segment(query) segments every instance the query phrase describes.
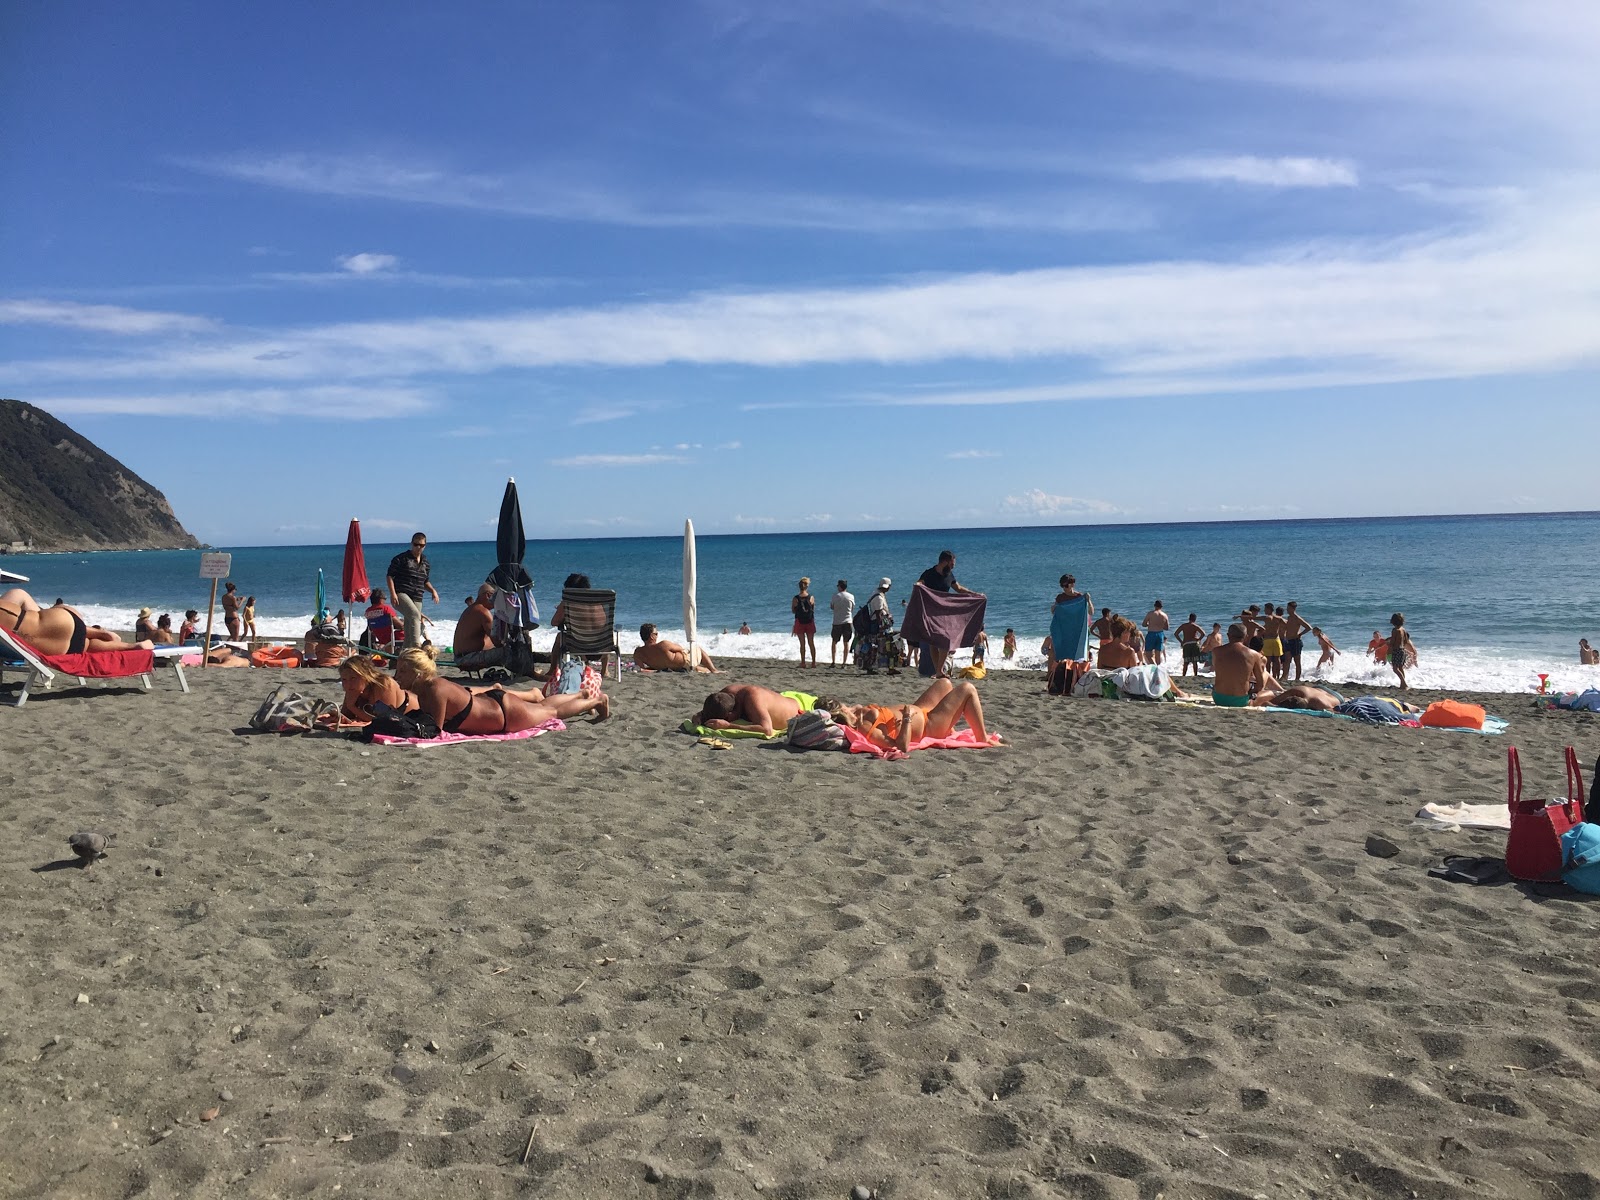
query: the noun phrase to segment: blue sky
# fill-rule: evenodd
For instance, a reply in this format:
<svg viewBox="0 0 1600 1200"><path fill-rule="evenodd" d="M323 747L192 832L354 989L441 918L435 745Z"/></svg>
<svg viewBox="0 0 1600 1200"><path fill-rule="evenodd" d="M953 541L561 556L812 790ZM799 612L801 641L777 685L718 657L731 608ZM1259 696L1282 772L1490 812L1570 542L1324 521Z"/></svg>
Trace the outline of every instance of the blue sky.
<svg viewBox="0 0 1600 1200"><path fill-rule="evenodd" d="M1587 0L1399 0L1199 6L1168 0L884 0L276 5L58 3L10 7L0 43L0 393L52 410L163 488L190 530L216 544L339 541L352 514L373 534L424 528L436 539L488 537L506 475L518 477L532 536L674 533L686 515L711 532L1600 508L1595 402L1600 360L1600 7Z"/></svg>

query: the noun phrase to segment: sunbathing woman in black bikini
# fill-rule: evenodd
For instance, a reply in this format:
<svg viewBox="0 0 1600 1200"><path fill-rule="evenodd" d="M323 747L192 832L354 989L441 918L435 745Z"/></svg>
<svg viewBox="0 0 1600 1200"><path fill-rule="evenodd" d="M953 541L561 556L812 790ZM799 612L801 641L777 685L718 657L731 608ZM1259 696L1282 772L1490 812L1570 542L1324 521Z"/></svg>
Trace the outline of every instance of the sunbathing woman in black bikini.
<svg viewBox="0 0 1600 1200"><path fill-rule="evenodd" d="M114 634L98 626L89 626L77 611L62 603L44 609L23 589L13 589L0 596L0 625L14 633L42 654L57 655L153 648L151 641L124 642Z"/></svg>
<svg viewBox="0 0 1600 1200"><path fill-rule="evenodd" d="M595 720L604 720L611 714L607 696L560 695L548 698L535 689L525 692L507 691L498 687L472 689L438 677L435 660L426 650L414 648L403 653L397 663L395 677L400 686L416 695L418 709L431 715L445 732L468 734L491 734L521 732L553 718L569 719L587 712L595 712Z"/></svg>

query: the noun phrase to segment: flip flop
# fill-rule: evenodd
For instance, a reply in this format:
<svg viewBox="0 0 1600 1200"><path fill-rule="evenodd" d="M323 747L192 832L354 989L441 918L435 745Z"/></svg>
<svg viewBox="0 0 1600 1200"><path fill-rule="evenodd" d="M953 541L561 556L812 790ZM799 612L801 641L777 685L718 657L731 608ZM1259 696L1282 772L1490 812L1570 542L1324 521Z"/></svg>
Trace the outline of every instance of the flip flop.
<svg viewBox="0 0 1600 1200"><path fill-rule="evenodd" d="M722 738L707 736L703 736L697 739L697 744L706 745L719 750L725 750L732 749L732 742Z"/></svg>
<svg viewBox="0 0 1600 1200"><path fill-rule="evenodd" d="M1440 866L1428 869L1429 876L1452 882L1460 882L1480 886L1490 886L1511 882L1511 877L1506 870L1504 860L1496 857L1478 857L1452 856L1446 858Z"/></svg>

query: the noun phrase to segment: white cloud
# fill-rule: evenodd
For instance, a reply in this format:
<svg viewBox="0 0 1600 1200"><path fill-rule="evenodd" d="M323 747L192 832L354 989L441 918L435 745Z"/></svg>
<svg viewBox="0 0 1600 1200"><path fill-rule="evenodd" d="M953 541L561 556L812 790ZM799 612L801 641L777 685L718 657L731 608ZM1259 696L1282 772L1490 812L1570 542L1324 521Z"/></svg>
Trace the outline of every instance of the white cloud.
<svg viewBox="0 0 1600 1200"><path fill-rule="evenodd" d="M579 412L574 415L569 424L575 426L596 423L607 423L636 416L637 410L630 407L611 407L600 405L586 404Z"/></svg>
<svg viewBox="0 0 1600 1200"><path fill-rule="evenodd" d="M12 362L12 381L221 377L271 383L470 375L557 367L733 364L760 368L849 363L912 364L957 360L998 363L1059 360L1061 379L1028 396L1017 392L907 393L899 403L983 403L1306 387L1572 369L1600 358L1600 217L1586 185L1500 210L1479 230L1397 240L1296 243L1243 262L1169 261L956 276L857 288L703 294L672 301L462 318L424 318L292 328L251 338L186 339L134 356Z"/></svg>
<svg viewBox="0 0 1600 1200"><path fill-rule="evenodd" d="M361 521L364 528L389 531L417 531L420 527L418 522L413 519L371 518L362 517Z"/></svg>
<svg viewBox="0 0 1600 1200"><path fill-rule="evenodd" d="M1103 515L1115 514L1123 511L1116 506L1104 501L1048 493L1035 487L1019 495L1007 496L1002 507L1007 512L1038 516L1082 515L1086 514Z"/></svg>
<svg viewBox="0 0 1600 1200"><path fill-rule="evenodd" d="M741 442L737 441L729 441L731 442L719 443L713 449L720 451L736 451L742 448Z"/></svg>
<svg viewBox="0 0 1600 1200"><path fill-rule="evenodd" d="M812 513L805 515L802 519L803 522L815 524L823 524L830 523L833 518L831 513Z"/></svg>
<svg viewBox="0 0 1600 1200"><path fill-rule="evenodd" d="M1229 157L1196 157L1171 159L1145 167L1138 172L1141 178L1154 181L1228 182L1282 188L1354 187L1359 181L1357 172L1352 163L1326 158L1233 156Z"/></svg>
<svg viewBox="0 0 1600 1200"><path fill-rule="evenodd" d="M218 324L211 319L187 314L132 309L118 306L81 304L74 302L18 299L0 301L0 324L33 324L55 326L94 332L127 335L146 335L208 331Z"/></svg>
<svg viewBox="0 0 1600 1200"><path fill-rule="evenodd" d="M1148 226L1150 214L1125 200L1091 199L1063 192L946 198L837 195L677 186L658 195L634 194L581 179L565 182L546 164L501 173L464 170L450 165L400 160L372 154L340 156L309 154L241 155L179 160L188 169L239 181L304 193L505 213L524 217L661 229L718 227L779 228L888 233L958 229L1041 229L1068 232L1127 230Z"/></svg>
<svg viewBox="0 0 1600 1200"><path fill-rule="evenodd" d="M171 416L188 418L295 417L310 421L333 420L366 421L414 414L428 410L432 403L423 392L405 387L386 388L333 385L324 387L231 389L215 391L34 397L30 401L56 415L122 415Z"/></svg>
<svg viewBox="0 0 1600 1200"><path fill-rule="evenodd" d="M743 526L772 527L778 524L777 518L766 516L753 516L738 514L733 517L734 523Z"/></svg>
<svg viewBox="0 0 1600 1200"><path fill-rule="evenodd" d="M576 468L599 467L625 467L680 463L687 461L681 455L658 453L624 454L598 454L585 454L550 460L551 465Z"/></svg>
<svg viewBox="0 0 1600 1200"><path fill-rule="evenodd" d="M1000 451L975 449L968 449L946 453L945 458L953 460L969 460L997 458L1001 456Z"/></svg>
<svg viewBox="0 0 1600 1200"><path fill-rule="evenodd" d="M398 258L390 254L364 252L339 257L335 260L337 265L345 271L357 275L366 275L392 271L398 264Z"/></svg>
<svg viewBox="0 0 1600 1200"><path fill-rule="evenodd" d="M504 433L504 430L482 425L469 425L446 430L444 436L455 438L477 438L494 436Z"/></svg>

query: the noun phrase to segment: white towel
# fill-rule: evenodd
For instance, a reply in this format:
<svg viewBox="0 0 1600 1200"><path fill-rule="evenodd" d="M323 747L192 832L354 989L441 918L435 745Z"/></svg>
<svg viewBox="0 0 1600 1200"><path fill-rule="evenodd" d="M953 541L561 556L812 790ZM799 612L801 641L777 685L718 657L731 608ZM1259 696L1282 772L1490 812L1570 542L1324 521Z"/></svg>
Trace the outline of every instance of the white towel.
<svg viewBox="0 0 1600 1200"><path fill-rule="evenodd" d="M1510 829L1510 811L1506 804L1452 804L1428 803L1416 815L1416 820L1422 824L1444 828L1459 828L1464 827L1494 829Z"/></svg>

